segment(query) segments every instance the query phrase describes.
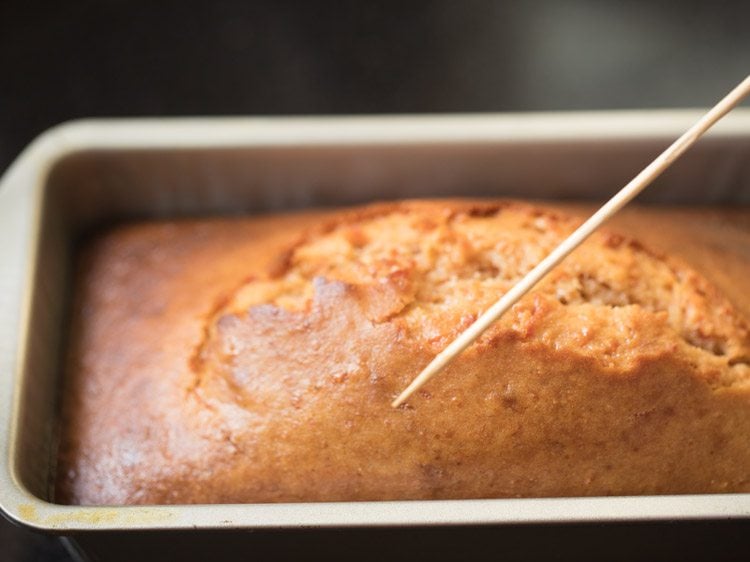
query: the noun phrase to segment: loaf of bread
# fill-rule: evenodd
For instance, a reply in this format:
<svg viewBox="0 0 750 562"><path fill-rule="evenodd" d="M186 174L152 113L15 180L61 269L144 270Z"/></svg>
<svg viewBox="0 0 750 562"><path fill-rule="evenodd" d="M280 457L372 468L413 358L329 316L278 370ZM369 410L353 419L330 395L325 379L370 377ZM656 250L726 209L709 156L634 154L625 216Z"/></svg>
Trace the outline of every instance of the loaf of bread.
<svg viewBox="0 0 750 562"><path fill-rule="evenodd" d="M120 226L92 239L82 253L78 273L65 386L56 497L59 502L82 504L224 503L750 492L750 350L747 247L730 255L720 248L709 249L691 264L679 247L701 246L686 228L676 231L656 212L630 212L626 231L643 230L657 245L662 232L670 253L608 230L596 233L441 374L397 410L389 403L443 347L575 228L581 219L555 210L513 202L425 201L376 205L344 211L262 218L165 221Z"/></svg>

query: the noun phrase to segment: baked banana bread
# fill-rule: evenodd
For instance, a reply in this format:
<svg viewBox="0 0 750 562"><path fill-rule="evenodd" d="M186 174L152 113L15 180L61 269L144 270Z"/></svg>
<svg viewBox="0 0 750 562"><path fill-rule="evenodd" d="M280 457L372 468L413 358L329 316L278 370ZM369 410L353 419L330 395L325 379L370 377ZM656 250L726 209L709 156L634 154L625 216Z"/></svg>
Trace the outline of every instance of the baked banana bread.
<svg viewBox="0 0 750 562"><path fill-rule="evenodd" d="M747 288L750 257L746 248L731 255L706 252L697 264L674 255L691 240L685 228L673 235L670 254L609 230L598 232L436 378L397 410L390 403L431 358L578 225L579 216L516 202L424 201L374 205L345 211L261 218L164 221L119 226L93 239L81 253L65 385L56 497L59 502L81 504L223 503L736 492L750 492L750 342ZM670 241L668 221L654 211L631 211L624 219L630 232L646 224L651 239ZM723 273L710 282L695 266L709 266L708 255Z"/></svg>

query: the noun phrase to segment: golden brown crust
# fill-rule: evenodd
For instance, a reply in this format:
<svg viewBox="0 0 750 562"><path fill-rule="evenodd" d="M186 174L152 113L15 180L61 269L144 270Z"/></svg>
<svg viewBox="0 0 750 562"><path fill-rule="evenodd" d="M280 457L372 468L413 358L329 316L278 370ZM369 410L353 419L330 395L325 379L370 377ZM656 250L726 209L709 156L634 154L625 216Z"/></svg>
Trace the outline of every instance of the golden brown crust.
<svg viewBox="0 0 750 562"><path fill-rule="evenodd" d="M404 408L393 411L388 403L441 348L573 229L579 220L556 211L512 202L429 201L375 205L349 211L259 219L151 223L119 228L94 241L83 258L68 374L58 490L59 501L89 504L309 501L750 491L750 341L743 303L733 302L686 263L611 232L599 232ZM750 261L733 256L728 269L750 272Z"/></svg>

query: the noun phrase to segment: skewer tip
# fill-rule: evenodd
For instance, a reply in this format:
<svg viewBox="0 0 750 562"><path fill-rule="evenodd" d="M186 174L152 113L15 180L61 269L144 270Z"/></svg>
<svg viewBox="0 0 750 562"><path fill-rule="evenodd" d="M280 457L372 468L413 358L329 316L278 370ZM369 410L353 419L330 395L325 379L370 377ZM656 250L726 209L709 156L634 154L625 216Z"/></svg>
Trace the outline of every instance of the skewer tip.
<svg viewBox="0 0 750 562"><path fill-rule="evenodd" d="M409 397L422 387L430 378L442 369L444 365L443 359L444 351L436 356L431 363L420 372L418 376L414 378L410 384L400 393L396 399L391 402L391 408L397 408L407 401Z"/></svg>

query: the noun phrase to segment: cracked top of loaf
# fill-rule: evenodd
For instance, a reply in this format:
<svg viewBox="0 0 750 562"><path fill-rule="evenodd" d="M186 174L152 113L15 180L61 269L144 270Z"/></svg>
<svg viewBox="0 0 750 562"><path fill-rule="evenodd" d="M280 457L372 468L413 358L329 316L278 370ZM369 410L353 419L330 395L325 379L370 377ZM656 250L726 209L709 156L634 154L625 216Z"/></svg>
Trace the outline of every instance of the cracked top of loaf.
<svg viewBox="0 0 750 562"><path fill-rule="evenodd" d="M219 345L220 362L233 355L228 326L252 314L312 319L327 297L326 306L335 307L336 292L323 287L333 285L355 296L363 322L394 324L401 340L438 352L526 274L573 231L579 221L554 212L520 204L434 206L416 203L382 206L353 212L308 233L303 239L281 254L266 276L251 277L225 296L209 320L208 340L226 340ZM729 367L750 362L750 338L746 322L726 298L692 268L649 250L637 241L605 230L594 234L590 240L564 261L484 338L485 343L503 337L542 341L595 358L603 367L622 369L645 355L663 352L684 354L694 360ZM745 371L727 369L715 384L730 384ZM200 349L198 364L207 353Z"/></svg>

